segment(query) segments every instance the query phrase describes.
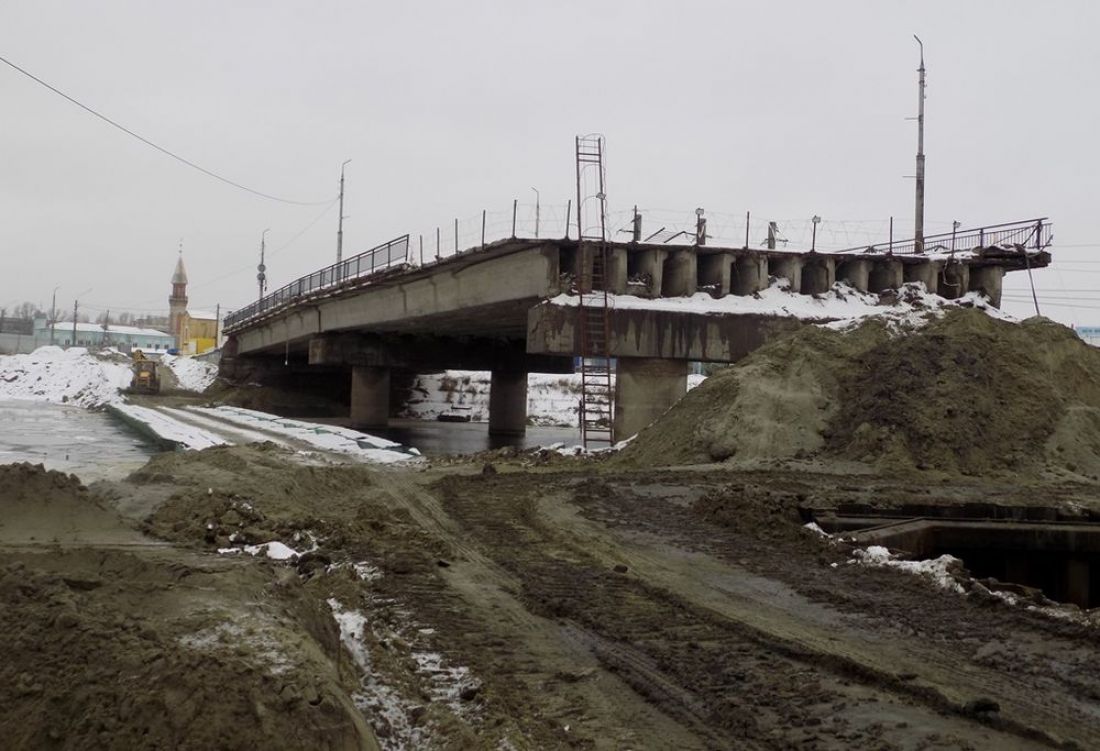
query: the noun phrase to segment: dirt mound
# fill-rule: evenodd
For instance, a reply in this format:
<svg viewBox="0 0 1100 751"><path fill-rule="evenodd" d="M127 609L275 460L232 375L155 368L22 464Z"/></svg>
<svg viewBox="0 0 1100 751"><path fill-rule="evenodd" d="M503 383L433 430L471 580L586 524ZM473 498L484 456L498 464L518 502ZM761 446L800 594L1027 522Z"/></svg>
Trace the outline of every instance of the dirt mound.
<svg viewBox="0 0 1100 751"><path fill-rule="evenodd" d="M1084 344L1070 329L1040 318L1016 324L999 321L976 311L958 311L905 335L892 334L873 321L845 333L812 326L758 350L739 364L707 380L634 441L623 454L623 461L661 465L734 459L743 462L816 456L857 460L889 469L932 469L969 474L997 472L1035 472L1052 468L1092 476L1100 474L1100 352Z"/></svg>
<svg viewBox="0 0 1100 751"><path fill-rule="evenodd" d="M174 581L188 572L179 566L156 566L123 553L69 553L45 562L60 571L40 570L37 557L0 567L0 627L6 636L0 645L0 685L6 687L0 711L0 730L9 748L195 749L298 748L352 749L370 747L370 736L330 676L326 681L312 665L307 669L297 667L298 655L276 651L278 642L261 643L264 633L251 624L235 633L233 623L201 615L192 602L186 620L159 618L158 604L173 591ZM333 633L332 654L340 652Z"/></svg>
<svg viewBox="0 0 1100 751"><path fill-rule="evenodd" d="M87 490L76 476L46 469L41 464L20 463L0 466L0 542L17 543L41 541L54 542L131 542L139 536L124 524L116 513L103 507Z"/></svg>

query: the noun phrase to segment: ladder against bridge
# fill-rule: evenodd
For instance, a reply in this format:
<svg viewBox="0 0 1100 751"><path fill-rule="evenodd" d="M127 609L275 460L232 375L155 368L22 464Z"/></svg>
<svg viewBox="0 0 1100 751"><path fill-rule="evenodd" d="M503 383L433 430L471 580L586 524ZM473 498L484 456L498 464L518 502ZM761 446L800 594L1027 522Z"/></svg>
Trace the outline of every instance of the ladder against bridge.
<svg viewBox="0 0 1100 751"><path fill-rule="evenodd" d="M613 423L613 406L614 396L611 378L609 301L606 280L608 260L606 217L604 142L601 135L589 135L576 138L577 200L578 209L577 218L579 240L577 290L580 299L578 325L581 384L580 422L582 442L585 447L614 444Z"/></svg>

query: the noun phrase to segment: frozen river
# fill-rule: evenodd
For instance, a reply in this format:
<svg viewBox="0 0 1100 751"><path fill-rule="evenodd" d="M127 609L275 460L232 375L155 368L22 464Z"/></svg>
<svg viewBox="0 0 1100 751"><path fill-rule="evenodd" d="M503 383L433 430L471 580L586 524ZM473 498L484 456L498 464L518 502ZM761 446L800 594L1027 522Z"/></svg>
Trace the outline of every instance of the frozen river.
<svg viewBox="0 0 1100 751"><path fill-rule="evenodd" d="M86 483L101 479L119 479L144 464L153 452L152 448L105 413L43 402L6 400L0 402L0 463L30 462L44 464L47 468L76 474Z"/></svg>

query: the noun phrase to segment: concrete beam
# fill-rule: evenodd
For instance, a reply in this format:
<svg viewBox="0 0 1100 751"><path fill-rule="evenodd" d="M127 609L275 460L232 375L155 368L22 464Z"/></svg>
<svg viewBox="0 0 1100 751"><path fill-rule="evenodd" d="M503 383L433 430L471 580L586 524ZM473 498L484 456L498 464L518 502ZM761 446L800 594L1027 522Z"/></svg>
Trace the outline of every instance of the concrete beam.
<svg viewBox="0 0 1100 751"><path fill-rule="evenodd" d="M363 366L352 367L351 398L350 418L352 426L357 429L364 429L386 427L388 423L390 386L390 370L386 368Z"/></svg>
<svg viewBox="0 0 1100 751"><path fill-rule="evenodd" d="M731 253L713 253L705 255L701 255L697 257L698 277L699 286L710 288L706 290L715 298L724 297L730 293L731 285L731 270L734 259Z"/></svg>
<svg viewBox="0 0 1100 751"><path fill-rule="evenodd" d="M408 333L433 333L439 331L440 323L470 316L472 311L486 310L488 314L478 319L483 327L494 329L515 326L521 331L526 308L540 300L557 295L560 291L559 248L550 241L544 245L494 257L470 258L467 263L414 272L362 289L330 297L276 316L262 323L235 333L241 354L281 347L288 341L304 341L318 333L343 330L384 330L389 327L399 328ZM471 329L462 333L475 334L472 318L468 318ZM516 316L513 323L506 316Z"/></svg>
<svg viewBox="0 0 1100 751"><path fill-rule="evenodd" d="M609 342L610 354L615 357L663 358L700 361L735 362L772 338L802 327L802 322L796 319L750 314L732 314L719 316L677 311L620 308L609 311L611 336ZM579 340L576 333L579 314L577 306L554 305L547 303L534 307L529 314L527 349L531 354L573 355L579 352Z"/></svg>
<svg viewBox="0 0 1100 751"><path fill-rule="evenodd" d="M671 251L664 265L664 276L661 288L661 297L668 297L689 296L694 295L697 290L698 275L697 270L697 258L694 248Z"/></svg>
<svg viewBox="0 0 1100 751"><path fill-rule="evenodd" d="M469 337L437 337L414 335L335 333L312 337L309 342L309 365L314 366L366 366L408 369L420 372L446 368L477 370L506 369L527 372L552 373L573 373L573 363L570 357L527 354L523 339L504 340Z"/></svg>
<svg viewBox="0 0 1100 751"><path fill-rule="evenodd" d="M494 369L491 373L489 408L489 435L522 436L526 431L528 383L527 373L520 371L506 371Z"/></svg>
<svg viewBox="0 0 1100 751"><path fill-rule="evenodd" d="M840 262L836 269L836 278L861 292L867 292L869 285L869 277L871 269L871 263L870 259L857 258Z"/></svg>
<svg viewBox="0 0 1100 751"><path fill-rule="evenodd" d="M614 410L614 434L617 440L623 440L637 433L661 416L687 392L688 362L660 359L618 358L617 363Z"/></svg>
<svg viewBox="0 0 1100 751"><path fill-rule="evenodd" d="M768 256L756 253L743 253L738 255L731 268L731 282L730 293L741 296L748 296L767 288L769 283L769 271Z"/></svg>
<svg viewBox="0 0 1100 751"><path fill-rule="evenodd" d="M922 282L925 286L926 290L934 294L938 292L940 280L940 274L944 262L927 260L916 263L904 264L903 279L905 283Z"/></svg>
<svg viewBox="0 0 1100 751"><path fill-rule="evenodd" d="M889 289L899 289L903 283L903 270L901 261L892 258L873 259L868 281L868 291L872 293L879 293Z"/></svg>
<svg viewBox="0 0 1100 751"><path fill-rule="evenodd" d="M969 287L970 291L978 291L985 295L994 307L1000 307L1003 287L1004 268L1000 266L985 266L979 267L971 266Z"/></svg>

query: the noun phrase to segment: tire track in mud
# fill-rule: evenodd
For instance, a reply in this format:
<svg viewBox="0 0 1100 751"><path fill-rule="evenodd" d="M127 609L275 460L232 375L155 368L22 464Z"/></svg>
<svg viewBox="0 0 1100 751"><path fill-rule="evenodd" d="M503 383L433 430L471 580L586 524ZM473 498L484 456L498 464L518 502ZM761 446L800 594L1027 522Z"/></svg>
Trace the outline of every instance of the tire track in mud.
<svg viewBox="0 0 1100 751"><path fill-rule="evenodd" d="M797 595L797 585L821 565L814 557L788 547L787 554L697 518L684 507L658 501L647 493L644 499L606 488L596 494L588 493L577 512L602 525L650 540L639 555L653 554L654 548L691 550L734 567L752 561L772 568L770 586L796 586L788 591L798 599L788 604L774 592L754 591L751 584L717 592L741 598L748 617L736 614L753 633L768 634L771 646L797 656L832 663L837 670L861 676L863 680L882 683L896 693L907 694L940 711L968 715L968 701L991 696L1002 706L1001 713L980 718L984 723L1026 739L1054 746L1089 747L1100 732L1100 715L1093 700L1100 695L1100 680L1087 684L1065 673L1066 663L1058 664L1054 657L1095 645L1095 637L1066 638L1065 633L1080 628L1047 621L1003 607L993 613L972 607L914 577L892 571L857 569L855 582L833 579L830 588L814 587L815 594L825 594L825 604L843 601L846 592L855 595L856 606L839 609ZM972 662L973 651L960 646L961 636L972 642L994 642L1008 634L1018 639L1020 632L1042 640L1043 654L1016 653L1016 660L1000 664L995 670ZM830 622L815 624L802 609L818 611L818 617L830 616ZM836 633L862 649L846 654ZM763 612L751 612L755 601L758 611L774 611L770 622ZM831 634L821 629L832 621L837 630ZM881 601L884 596L894 598L888 610ZM774 620L786 610L787 624ZM917 629L907 636L901 629Z"/></svg>
<svg viewBox="0 0 1100 751"><path fill-rule="evenodd" d="M961 734L944 747L964 748L995 733L1002 747L1026 746L1011 735L1041 741L1040 733L991 718L991 723L1011 736L964 718L943 719L937 713L958 709L931 687L909 685L895 676L870 670L865 665L778 639L693 604L664 589L615 570L544 523L530 494L505 481L499 489L490 481L472 480L446 483L441 489L446 511L466 529L483 550L521 582L520 600L533 612L566 623L574 638L648 701L691 728L712 747L727 747L732 740L744 747L810 743L824 749L869 745L891 749L923 732L930 737L952 732ZM898 718L891 729L874 717ZM927 731L913 729L927 723ZM552 490L542 485L543 496Z"/></svg>

